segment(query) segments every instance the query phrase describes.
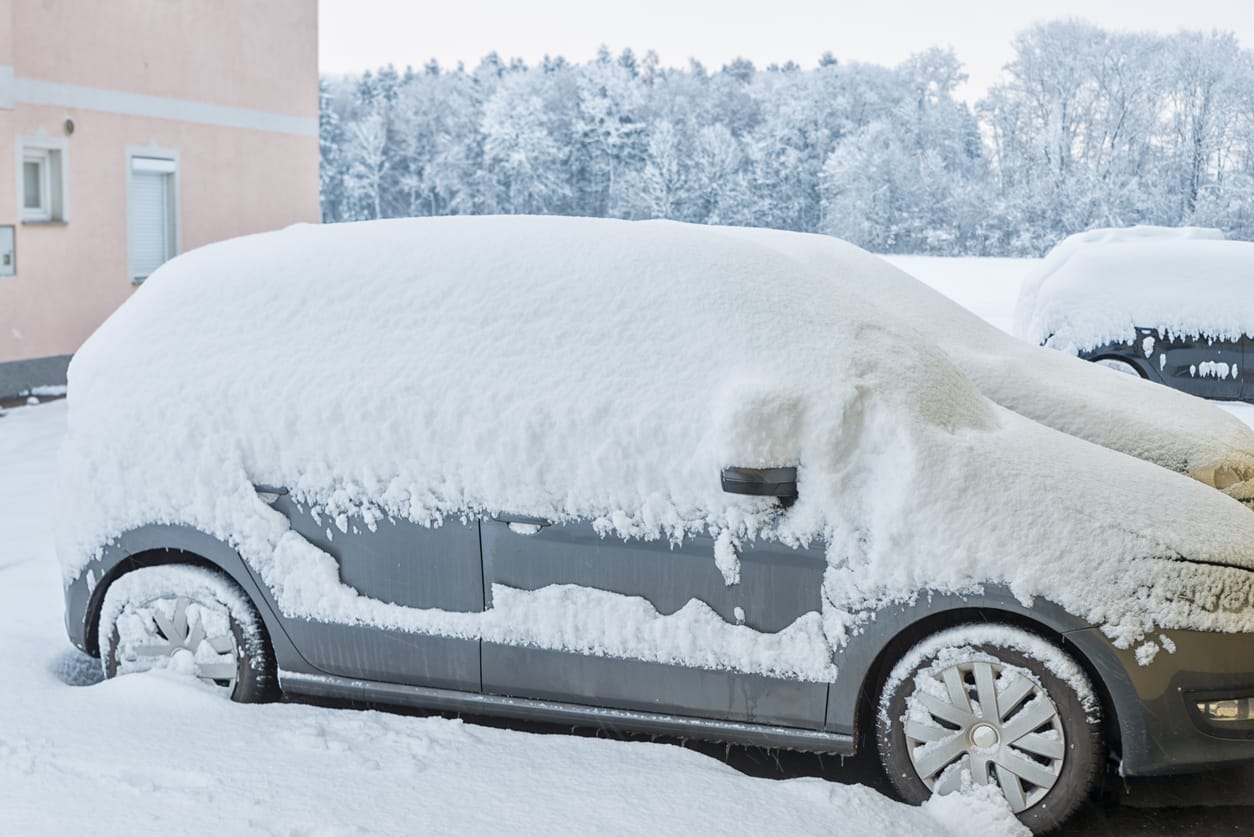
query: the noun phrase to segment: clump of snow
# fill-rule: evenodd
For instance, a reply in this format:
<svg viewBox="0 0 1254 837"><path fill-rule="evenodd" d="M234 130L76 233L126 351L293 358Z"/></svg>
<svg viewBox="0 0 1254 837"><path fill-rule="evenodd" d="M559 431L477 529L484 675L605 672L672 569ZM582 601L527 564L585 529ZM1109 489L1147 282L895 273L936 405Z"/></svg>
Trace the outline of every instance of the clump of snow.
<svg viewBox="0 0 1254 837"><path fill-rule="evenodd" d="M1203 361L1195 367L1191 365L1190 370L1191 374L1204 378L1216 378L1222 380L1228 378L1230 373L1234 380L1238 377L1239 369L1237 364L1229 364L1225 362Z"/></svg>
<svg viewBox="0 0 1254 837"><path fill-rule="evenodd" d="M730 529L725 529L717 537L714 544L714 554L715 562L727 585L731 586L740 583L740 562L737 543Z"/></svg>
<svg viewBox="0 0 1254 837"><path fill-rule="evenodd" d="M1032 833L1013 813L1000 789L992 784L982 785L971 781L969 775L959 791L946 794L936 794L923 803L922 808L953 834L971 835L975 837L1027 837Z"/></svg>
<svg viewBox="0 0 1254 837"><path fill-rule="evenodd" d="M1139 645L1135 650L1135 658L1138 665L1143 667L1151 664L1159 652L1160 648L1158 643L1151 641Z"/></svg>
<svg viewBox="0 0 1254 837"><path fill-rule="evenodd" d="M1135 559L1150 559L1167 589L1226 577L1221 569L1169 561L1177 556L1254 569L1254 515L1205 486L1037 424L986 399L973 383L1042 420L1082 403L1089 366L1025 345L1020 356L988 332L960 339L953 329L970 325L951 305L877 258L837 241L816 260L703 227L584 219L461 217L299 227L216 244L180 256L158 270L77 353L70 367L69 432L61 457L58 551L69 581L118 534L149 523L185 523L231 543L262 577L285 613L461 636L491 636L506 621L517 642L824 679L834 676L829 653L867 611L923 590L960 591L1000 582L1026 602L1043 595L1129 640L1154 627L1254 628L1254 608L1210 613L1178 601L1162 622ZM697 606L663 617L627 597L577 601L598 591L498 592L491 615L408 609L364 598L340 582L335 560L302 540L252 485L283 485L340 531L388 516L433 526L445 517L508 512L556 521L592 520L605 537L685 539L709 531L725 545L758 537L826 547L823 609L775 636L729 623ZM1141 452L1178 463L1235 455L1227 416L1184 409L1178 425L1200 432L1187 444L1177 435L1136 421L1102 422L1145 434ZM726 466L798 465L799 500L785 512L773 500L722 493L718 474ZM608 608L620 619L583 639L563 614L586 614L585 604ZM690 630L705 638L699 648L659 637ZM1110 485L1135 487L1140 503L1128 505ZM711 555L731 577L727 549ZM1083 429L1097 421L1086 405Z"/></svg>
<svg viewBox="0 0 1254 837"><path fill-rule="evenodd" d="M25 396L50 397L58 397L65 396L68 388L64 385L41 385L23 391L19 394Z"/></svg>
<svg viewBox="0 0 1254 837"><path fill-rule="evenodd" d="M848 293L866 299L916 329L924 340L933 341L991 400L1022 415L1063 432L1194 477L1242 499L1254 499L1254 430L1212 404L1166 387L1152 385L1133 376L1112 376L1099 366L1019 341L902 271L886 267L883 260L831 237L769 230L726 228L728 234L777 249L840 283ZM1159 237L1207 242L1217 232L1203 230L1161 231L1156 228L1137 228L1109 233L1116 240ZM1104 234L1086 234L1058 249L1064 253ZM1032 297L1027 281L1021 299ZM1216 485L1215 474L1229 475Z"/></svg>
<svg viewBox="0 0 1254 837"><path fill-rule="evenodd" d="M1160 334L1235 340L1254 332L1254 296L1248 289L1254 270L1254 243L1223 240L1219 231L1198 229L1133 228L1129 230L1098 230L1065 239L1045 258L1036 272L1025 280L1016 310L1016 332L1031 342L1074 353L1114 342L1134 343L1138 329L1157 329Z"/></svg>

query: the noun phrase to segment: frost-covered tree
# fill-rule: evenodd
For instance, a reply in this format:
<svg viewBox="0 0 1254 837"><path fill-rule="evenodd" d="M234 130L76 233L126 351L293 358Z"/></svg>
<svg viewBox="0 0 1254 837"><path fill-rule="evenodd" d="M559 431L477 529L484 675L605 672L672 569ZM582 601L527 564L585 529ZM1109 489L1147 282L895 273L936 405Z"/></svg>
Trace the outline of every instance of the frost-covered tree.
<svg viewBox="0 0 1254 837"><path fill-rule="evenodd" d="M561 211L570 195L564 167L565 151L549 132L548 119L535 79L544 77L526 73L514 73L503 80L484 107L482 125L483 137L483 166L492 176L489 194L484 197L491 210L506 213L549 213Z"/></svg>
<svg viewBox="0 0 1254 837"><path fill-rule="evenodd" d="M390 164L386 153L387 135L387 123L383 113L376 110L367 116L352 123L349 128L346 155L348 170L345 180L349 218L355 220L372 219L384 217L382 212L385 178Z"/></svg>
<svg viewBox="0 0 1254 837"><path fill-rule="evenodd" d="M621 209L624 217L645 218L687 219L683 205L688 193L685 177L685 158L679 144L679 134L670 122L663 120L652 125L646 151L646 161L640 169L629 172L624 176L621 192Z"/></svg>
<svg viewBox="0 0 1254 837"><path fill-rule="evenodd" d="M597 60L581 67L576 71L577 109L571 133L573 140L570 157L575 212L584 215L602 216L611 214L611 201L615 199L621 177L628 171L643 164L643 154L647 141L646 125L642 118L644 87L634 70L610 59L608 52L603 49Z"/></svg>
<svg viewBox="0 0 1254 837"><path fill-rule="evenodd" d="M791 61L762 68L741 57L714 72L694 60L682 68L663 67L655 54L603 48L586 64L551 55L533 67L491 52L471 70L429 64L420 71L387 66L349 78L322 80L320 141L323 218L328 221L404 215L533 212L755 225L836 234L873 249L897 252L1039 254L1064 235L1098 225L1198 223L1219 226L1232 235L1254 238L1254 57L1229 34L1109 32L1079 21L1063 20L1034 25L1017 36L1003 75L974 109L958 98L964 74L951 50L925 49L894 68L842 61L827 53L809 70Z"/></svg>
<svg viewBox="0 0 1254 837"><path fill-rule="evenodd" d="M320 82L319 136L321 213L323 221L333 221L345 218L347 199L345 181L347 168L344 159L345 136L339 110L332 104L330 87L323 78Z"/></svg>

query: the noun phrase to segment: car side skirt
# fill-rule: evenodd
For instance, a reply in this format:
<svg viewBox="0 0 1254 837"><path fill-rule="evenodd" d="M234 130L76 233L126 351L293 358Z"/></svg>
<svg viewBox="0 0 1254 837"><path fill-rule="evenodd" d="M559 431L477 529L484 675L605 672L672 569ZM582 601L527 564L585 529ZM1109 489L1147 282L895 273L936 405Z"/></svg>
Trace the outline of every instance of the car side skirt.
<svg viewBox="0 0 1254 837"><path fill-rule="evenodd" d="M613 708L582 706L568 703L375 682L334 676L293 672L280 669L279 678L282 691L314 697L360 700L446 712L455 712L539 722L567 724L606 730L671 736L716 742L851 756L855 749L853 736L843 734L776 726L696 718Z"/></svg>

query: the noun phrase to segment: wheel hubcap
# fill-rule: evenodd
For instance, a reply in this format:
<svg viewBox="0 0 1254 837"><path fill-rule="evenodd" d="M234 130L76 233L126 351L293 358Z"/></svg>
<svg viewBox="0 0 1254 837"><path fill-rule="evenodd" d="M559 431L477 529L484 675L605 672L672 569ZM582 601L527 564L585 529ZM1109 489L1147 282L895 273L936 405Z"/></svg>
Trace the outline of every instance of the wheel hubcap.
<svg viewBox="0 0 1254 837"><path fill-rule="evenodd" d="M1067 744L1057 707L1044 689L1022 669L984 661L929 668L915 676L915 692L907 699L904 732L910 759L920 779L932 792L945 793L960 787L964 770L979 784L996 783L1016 814L1039 802L1055 785L1062 769Z"/></svg>
<svg viewBox="0 0 1254 837"><path fill-rule="evenodd" d="M976 747L985 749L995 747L999 741L999 736L996 729L992 726L987 724L978 724L972 728L971 735L971 742Z"/></svg>
<svg viewBox="0 0 1254 837"><path fill-rule="evenodd" d="M114 652L121 671L145 670L158 667L172 667L192 673L201 680L233 690L238 672L239 653L228 611L222 605L212 606L182 596L155 598L141 605L127 608L117 619L118 645Z"/></svg>

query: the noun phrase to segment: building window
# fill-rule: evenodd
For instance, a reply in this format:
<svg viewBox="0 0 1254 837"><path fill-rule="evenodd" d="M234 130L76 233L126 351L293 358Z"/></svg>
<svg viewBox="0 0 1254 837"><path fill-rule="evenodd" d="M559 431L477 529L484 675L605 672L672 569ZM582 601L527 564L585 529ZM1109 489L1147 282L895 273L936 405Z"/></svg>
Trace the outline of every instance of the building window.
<svg viewBox="0 0 1254 837"><path fill-rule="evenodd" d="M129 238L130 272L132 281L138 283L143 281L162 264L177 254L178 237L177 188L177 160L167 157L133 155L129 159Z"/></svg>
<svg viewBox="0 0 1254 837"><path fill-rule="evenodd" d="M19 143L20 175L19 180L19 217L25 223L40 223L63 222L67 220L67 202L65 184L65 151L59 142L45 139L21 139Z"/></svg>

